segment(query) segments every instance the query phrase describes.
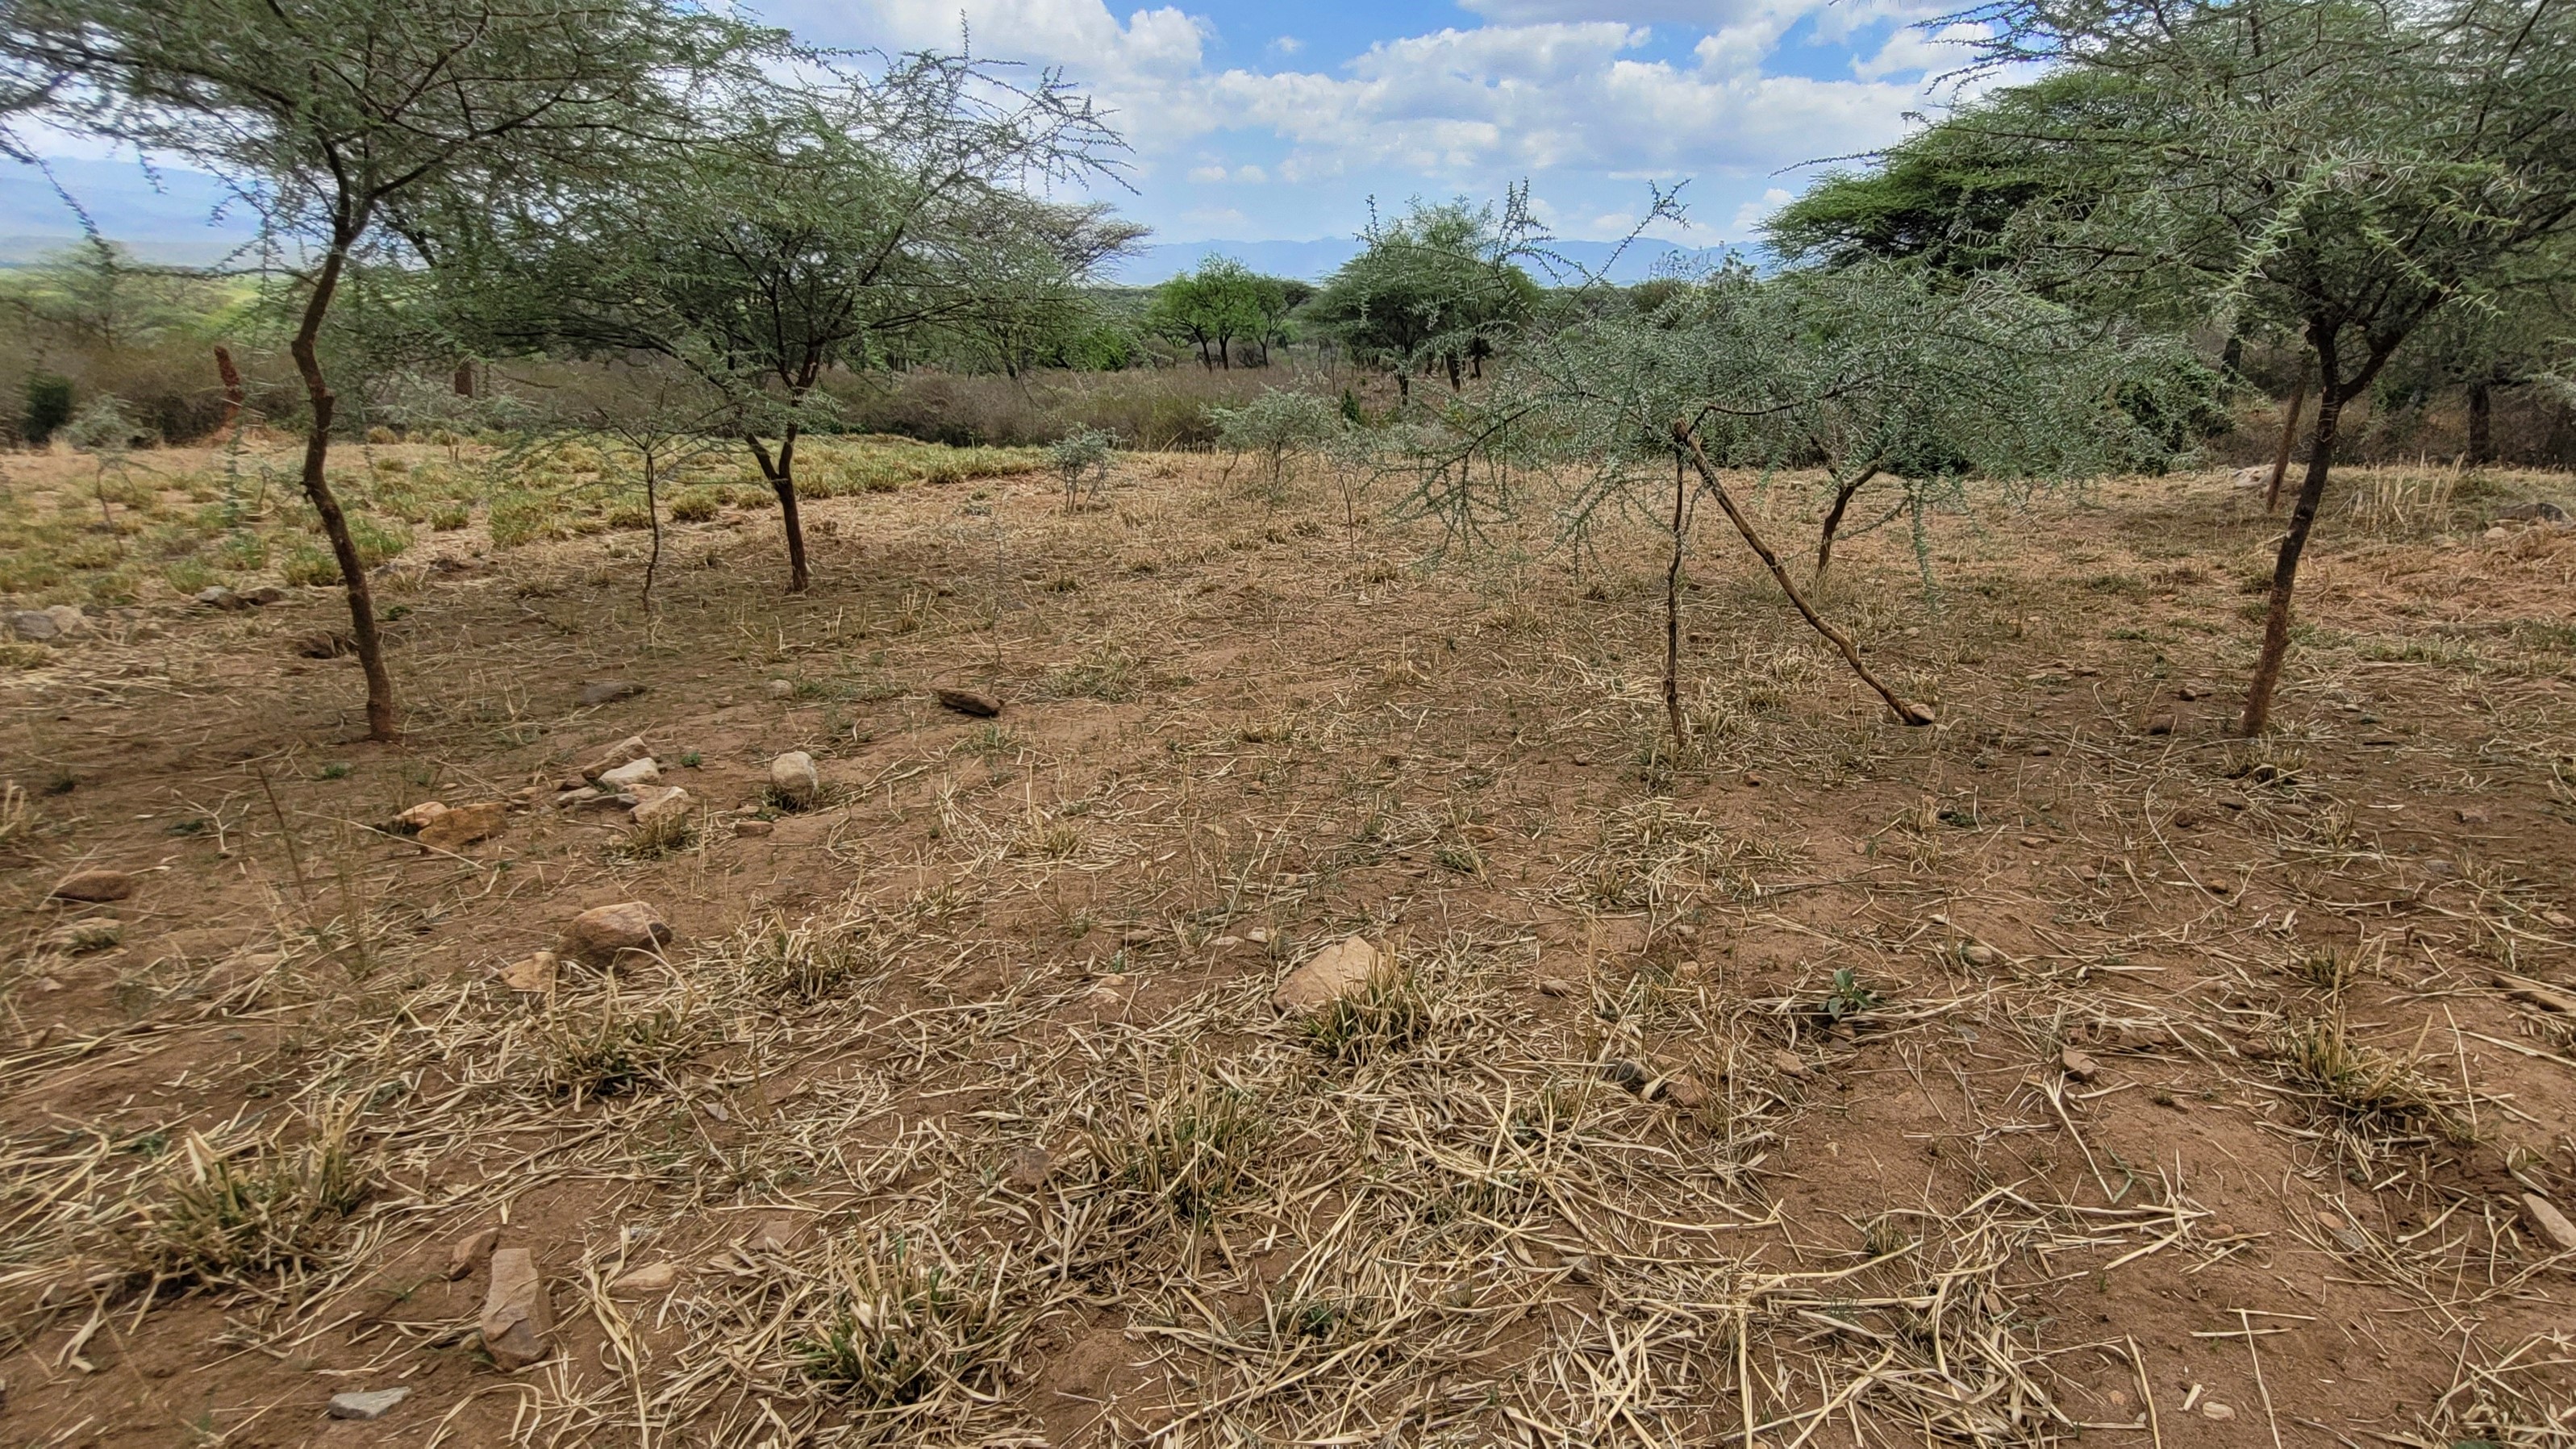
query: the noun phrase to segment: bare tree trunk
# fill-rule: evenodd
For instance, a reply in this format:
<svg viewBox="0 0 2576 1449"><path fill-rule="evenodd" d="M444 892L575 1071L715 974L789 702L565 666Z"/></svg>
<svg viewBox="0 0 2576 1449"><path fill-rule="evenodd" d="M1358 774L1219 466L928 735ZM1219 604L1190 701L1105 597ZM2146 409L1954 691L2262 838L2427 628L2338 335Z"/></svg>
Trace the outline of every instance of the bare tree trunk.
<svg viewBox="0 0 2576 1449"><path fill-rule="evenodd" d="M318 363L317 339L345 263L349 237L337 237L314 283L290 350L307 391L312 417L301 473L302 488L318 514L344 580L356 651L366 681L368 738L387 742L397 737L395 704L364 566L325 470L336 399Z"/></svg>
<svg viewBox="0 0 2576 1449"><path fill-rule="evenodd" d="M641 595L642 606L649 619L652 609L652 595L663 547L663 534L658 505L656 460L654 449L647 447L641 451L651 544Z"/></svg>
<svg viewBox="0 0 2576 1449"><path fill-rule="evenodd" d="M1757 553L1804 619L1838 649L1854 673L1883 699L1901 724L1922 727L1936 722L1931 708L1901 698L1866 667L1850 637L1821 617L1798 590L1771 549L1761 540L1723 485L1686 421L1678 420L1672 426L1673 437L1745 541Z"/></svg>
<svg viewBox="0 0 2576 1449"><path fill-rule="evenodd" d="M230 433L237 425L246 405L246 391L243 378L227 348L219 344L213 350L219 376L223 386L225 401L225 413L220 426L222 431Z"/></svg>
<svg viewBox="0 0 2576 1449"><path fill-rule="evenodd" d="M1822 526L1814 576L1821 581L1828 570L1833 544L1849 503L1861 488L1880 472L1880 464L1873 463L1857 476L1840 486Z"/></svg>
<svg viewBox="0 0 2576 1449"><path fill-rule="evenodd" d="M2490 384L2484 378L2468 384L2467 450L2469 463L2476 465L2491 463L2495 456L2492 434L2492 400Z"/></svg>
<svg viewBox="0 0 2576 1449"><path fill-rule="evenodd" d="M810 580L792 469L794 449L798 434L797 426L791 422L784 430L780 448L774 460L757 437L746 436L765 481L769 483L781 506L783 524L791 571L790 594L801 594L807 590Z"/></svg>
<svg viewBox="0 0 2576 1449"><path fill-rule="evenodd" d="M1671 548L1666 579L1666 647L1663 689L1669 722L1677 753L1686 745L1685 722L1679 696L1678 676L1681 638L1680 615L1681 578L1686 538L1686 476L1683 459L1677 454L1671 529Z"/></svg>
<svg viewBox="0 0 2576 1449"><path fill-rule="evenodd" d="M2298 566L2316 517L2329 476L2340 413L2349 391L2338 379L2335 339L2329 334L2313 333L2320 371L2319 402L2308 465L2290 522L2277 553L2261 652L2249 686L2239 732L2246 738L2258 737L2267 728L2269 712L2288 648L2292 598Z"/></svg>
<svg viewBox="0 0 2576 1449"><path fill-rule="evenodd" d="M454 370L452 381L453 392L458 397L470 399L476 397L476 384L473 360L468 358L459 360Z"/></svg>
<svg viewBox="0 0 2576 1449"><path fill-rule="evenodd" d="M2277 511L2280 494L2294 446L2296 434L2307 390L2310 384L2313 358L2303 358L2300 372L2294 384L2287 407L2266 495L2266 513Z"/></svg>

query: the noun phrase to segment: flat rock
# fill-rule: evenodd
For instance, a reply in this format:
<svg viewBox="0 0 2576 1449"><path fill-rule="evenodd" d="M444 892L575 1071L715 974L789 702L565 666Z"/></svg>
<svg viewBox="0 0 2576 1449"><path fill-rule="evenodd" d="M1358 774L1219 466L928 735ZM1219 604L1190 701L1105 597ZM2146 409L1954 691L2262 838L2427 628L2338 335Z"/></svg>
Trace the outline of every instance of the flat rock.
<svg viewBox="0 0 2576 1449"><path fill-rule="evenodd" d="M2204 1402L2200 1408L2200 1413L2209 1420L2223 1422L2232 1420L2236 1415L2236 1411L2229 1405L2212 1400Z"/></svg>
<svg viewBox="0 0 2576 1449"><path fill-rule="evenodd" d="M491 1281L478 1325L486 1352L505 1370L515 1370L545 1359L552 1351L553 1322L544 1284L531 1251L523 1248L496 1249L491 1255Z"/></svg>
<svg viewBox="0 0 2576 1449"><path fill-rule="evenodd" d="M638 790L631 817L638 826L650 826L666 820L685 817L695 806L695 798L685 788L647 786Z"/></svg>
<svg viewBox="0 0 2576 1449"><path fill-rule="evenodd" d="M784 679L773 679L766 682L765 691L770 698L779 699L792 698L795 692L795 686L791 681Z"/></svg>
<svg viewBox="0 0 2576 1449"><path fill-rule="evenodd" d="M638 681L619 679L588 682L579 691L578 700L582 707L594 707L638 697L647 691L647 686Z"/></svg>
<svg viewBox="0 0 2576 1449"><path fill-rule="evenodd" d="M421 827L416 838L425 848L451 851L503 833L508 828L508 807L504 801L485 801L445 810Z"/></svg>
<svg viewBox="0 0 2576 1449"><path fill-rule="evenodd" d="M2268 465L2256 465L2238 468L2231 476L2231 487L2242 490L2264 488L2268 486L2271 470Z"/></svg>
<svg viewBox="0 0 2576 1449"><path fill-rule="evenodd" d="M971 716L988 718L996 716L1002 711L1003 704L997 697L984 692L966 689L940 687L933 690L937 701L944 708Z"/></svg>
<svg viewBox="0 0 2576 1449"><path fill-rule="evenodd" d="M2087 1053L2072 1047L2061 1050L2060 1065L2066 1076L2078 1082L2090 1082L2100 1073L2100 1063Z"/></svg>
<svg viewBox="0 0 2576 1449"><path fill-rule="evenodd" d="M622 791L631 791L642 785L660 783L661 771L654 758L647 756L634 759L599 773L595 779L601 788Z"/></svg>
<svg viewBox="0 0 2576 1449"><path fill-rule="evenodd" d="M2549 1200L2535 1193L2525 1192L2520 1200L2525 1215L2535 1230L2559 1252L2576 1252L2576 1225Z"/></svg>
<svg viewBox="0 0 2576 1449"><path fill-rule="evenodd" d="M211 586L195 593L191 598L197 605L231 611L237 611L253 607L252 601L223 586Z"/></svg>
<svg viewBox="0 0 2576 1449"><path fill-rule="evenodd" d="M561 960L553 951L541 950L501 968L497 976L501 984L514 991L533 994L549 993L555 988Z"/></svg>
<svg viewBox="0 0 2576 1449"><path fill-rule="evenodd" d="M647 1297L668 1291L677 1281L678 1271L675 1263L663 1261L630 1269L609 1284L610 1296L625 1298Z"/></svg>
<svg viewBox="0 0 2576 1449"><path fill-rule="evenodd" d="M777 756L769 765L769 786L772 797L781 803L799 809L807 809L820 802L823 785L813 756L804 751L791 751Z"/></svg>
<svg viewBox="0 0 2576 1449"><path fill-rule="evenodd" d="M91 917L64 923L46 932L38 941L43 948L75 954L109 949L121 943L123 922L113 917Z"/></svg>
<svg viewBox="0 0 2576 1449"><path fill-rule="evenodd" d="M1300 1013L1313 1011L1364 986L1386 959L1374 943L1354 934L1328 945L1290 973L1271 997L1274 1007L1285 1012Z"/></svg>
<svg viewBox="0 0 2576 1449"><path fill-rule="evenodd" d="M453 1281L467 1277L488 1258L497 1244L501 1231L498 1226L480 1229L461 1238L451 1245L445 1266L445 1279Z"/></svg>
<svg viewBox="0 0 2576 1449"><path fill-rule="evenodd" d="M2177 714L2173 710L2152 709L2142 714L2138 722L2138 729L2145 735L2159 737L2174 734L2178 724Z"/></svg>
<svg viewBox="0 0 2576 1449"><path fill-rule="evenodd" d="M1792 1079L1804 1079L1809 1073L1809 1067L1803 1059L1784 1049L1772 1051L1769 1057L1771 1066L1782 1075Z"/></svg>
<svg viewBox="0 0 2576 1449"><path fill-rule="evenodd" d="M650 757L652 752L644 737L639 734L626 737L595 752L578 767L578 773L585 779L595 781L606 772L639 759Z"/></svg>
<svg viewBox="0 0 2576 1449"><path fill-rule="evenodd" d="M412 1391L408 1386L400 1386L380 1390L345 1392L333 1395L328 1402L327 1413L330 1418L348 1420L372 1420L380 1418L404 1401Z"/></svg>
<svg viewBox="0 0 2576 1449"><path fill-rule="evenodd" d="M633 793L587 789L580 791L567 793L578 797L566 802L562 807L576 814L629 814L640 802L639 796Z"/></svg>
<svg viewBox="0 0 2576 1449"><path fill-rule="evenodd" d="M52 899L90 903L106 903L124 900L133 895L136 888L136 878L126 871L104 868L91 868L75 872L59 881L48 893Z"/></svg>
<svg viewBox="0 0 2576 1449"><path fill-rule="evenodd" d="M449 807L442 802L431 800L418 803L401 811L393 817L393 824L399 829L416 832L426 827L435 820L449 812Z"/></svg>
<svg viewBox="0 0 2576 1449"><path fill-rule="evenodd" d="M752 838L765 837L773 834L774 824L769 820L753 818L741 820L735 823L732 831L736 836Z"/></svg>
<svg viewBox="0 0 2576 1449"><path fill-rule="evenodd" d="M561 945L562 954L596 965L610 965L625 952L653 953L673 939L673 932L654 907L638 900L595 907L581 913L567 926Z"/></svg>
<svg viewBox="0 0 2576 1449"><path fill-rule="evenodd" d="M23 610L12 612L8 617L8 626L11 633L20 639L37 642L49 642L61 637L62 632L53 616L47 610Z"/></svg>
<svg viewBox="0 0 2576 1449"><path fill-rule="evenodd" d="M1676 1074L1660 1083L1650 1098L1685 1111L1694 1111L1706 1105L1709 1099L1706 1089L1693 1077L1687 1074Z"/></svg>
<svg viewBox="0 0 2576 1449"><path fill-rule="evenodd" d="M2002 959L2001 953L1989 945L1971 941L1959 947L1959 957L1964 963L1974 966L1991 966L1999 963Z"/></svg>

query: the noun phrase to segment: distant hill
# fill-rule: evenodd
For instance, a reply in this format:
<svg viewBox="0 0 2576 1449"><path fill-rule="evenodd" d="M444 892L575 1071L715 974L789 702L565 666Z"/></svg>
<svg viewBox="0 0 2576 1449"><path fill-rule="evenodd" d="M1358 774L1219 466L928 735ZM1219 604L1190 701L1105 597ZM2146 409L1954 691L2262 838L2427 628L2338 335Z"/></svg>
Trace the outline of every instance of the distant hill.
<svg viewBox="0 0 2576 1449"><path fill-rule="evenodd" d="M1303 241L1209 241L1152 244L1104 269L1104 279L1121 285L1149 286L1189 271L1209 257L1232 257L1258 273L1321 281L1362 249L1357 238L1329 238ZM1607 267L1610 281L1631 284L1673 270L1695 270L1716 264L1731 252L1752 256L1747 249L1727 245L1693 248L1643 238L1627 247L1612 265L1616 243L1589 241L1561 241L1550 247L1574 265L1596 273ZM1541 278L1543 283L1580 281L1580 277Z"/></svg>
<svg viewBox="0 0 2576 1449"><path fill-rule="evenodd" d="M144 261L198 267L218 262L256 234L252 219L236 201L221 220L212 219L230 197L219 181L203 173L173 169L148 174L132 161L56 160L50 163L54 178L81 204L103 235L129 246ZM0 161L0 242L0 264L23 263L79 242L85 236L81 220L42 170L23 163Z"/></svg>

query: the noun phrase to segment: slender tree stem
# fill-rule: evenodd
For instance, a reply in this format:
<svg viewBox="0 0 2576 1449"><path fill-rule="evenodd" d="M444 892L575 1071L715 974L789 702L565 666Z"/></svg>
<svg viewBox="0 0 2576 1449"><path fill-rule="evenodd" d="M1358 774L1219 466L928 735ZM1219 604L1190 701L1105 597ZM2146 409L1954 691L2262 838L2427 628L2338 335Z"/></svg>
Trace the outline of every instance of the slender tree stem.
<svg viewBox="0 0 2576 1449"><path fill-rule="evenodd" d="M1820 581L1827 572L1835 539L1848 506L1859 490L1879 473L1881 465L1874 461L1855 477L1838 487L1834 500L1822 525L1815 569L1816 576Z"/></svg>
<svg viewBox="0 0 2576 1449"><path fill-rule="evenodd" d="M318 336L345 265L348 248L360 228L344 224L315 280L290 351L307 390L312 417L301 473L301 487L316 510L344 580L357 655L366 681L368 737L381 742L398 736L392 683L385 664L366 573L343 512L325 472L336 399L318 362Z"/></svg>
<svg viewBox="0 0 2576 1449"><path fill-rule="evenodd" d="M2279 498L2295 443L2296 434L2310 379L2313 358L2303 358L2300 372L2290 395L2266 495L2266 513L2277 511Z"/></svg>
<svg viewBox="0 0 2576 1449"><path fill-rule="evenodd" d="M1804 619L1838 649L1854 673L1883 699L1899 722L1909 726L1926 726L1936 721L1929 707L1903 699L1868 669L1849 637L1818 614L1799 591L1774 552L1764 543L1723 485L1696 438L1688 418L1675 421L1671 432L1678 451L1686 456L1739 533L1762 560Z"/></svg>
<svg viewBox="0 0 2576 1449"><path fill-rule="evenodd" d="M1666 650L1663 686L1668 718L1677 752L1686 745L1685 727L1678 682L1681 637L1680 616L1681 578L1686 537L1686 476L1683 459L1677 453L1671 529L1671 550L1667 573L1666 608Z"/></svg>

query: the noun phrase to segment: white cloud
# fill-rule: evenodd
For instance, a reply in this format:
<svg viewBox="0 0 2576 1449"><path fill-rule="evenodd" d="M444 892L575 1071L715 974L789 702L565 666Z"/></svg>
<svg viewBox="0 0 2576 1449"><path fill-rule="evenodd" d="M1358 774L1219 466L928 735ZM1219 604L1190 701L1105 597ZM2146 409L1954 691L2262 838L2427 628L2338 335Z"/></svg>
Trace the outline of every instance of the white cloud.
<svg viewBox="0 0 2576 1449"><path fill-rule="evenodd" d="M1302 51L1305 47L1305 42L1295 36L1281 35L1274 38L1268 43L1271 50L1283 56L1292 56Z"/></svg>
<svg viewBox="0 0 2576 1449"><path fill-rule="evenodd" d="M1973 58L1969 44L1984 35L1979 27L1950 26L1934 32L1910 26L1894 31L1875 55L1853 57L1852 72L1864 81L1878 81L1892 75L1911 73L1939 74L1964 65Z"/></svg>
<svg viewBox="0 0 2576 1449"><path fill-rule="evenodd" d="M1748 239L1758 234L1764 220L1794 199L1794 194L1783 188L1774 187L1766 190L1758 199L1744 203L1737 211L1726 234L1729 240Z"/></svg>
<svg viewBox="0 0 2576 1449"><path fill-rule="evenodd" d="M1187 174L1187 179L1193 183L1206 184L1221 183L1227 179L1228 173L1224 166L1211 164L1191 168Z"/></svg>

